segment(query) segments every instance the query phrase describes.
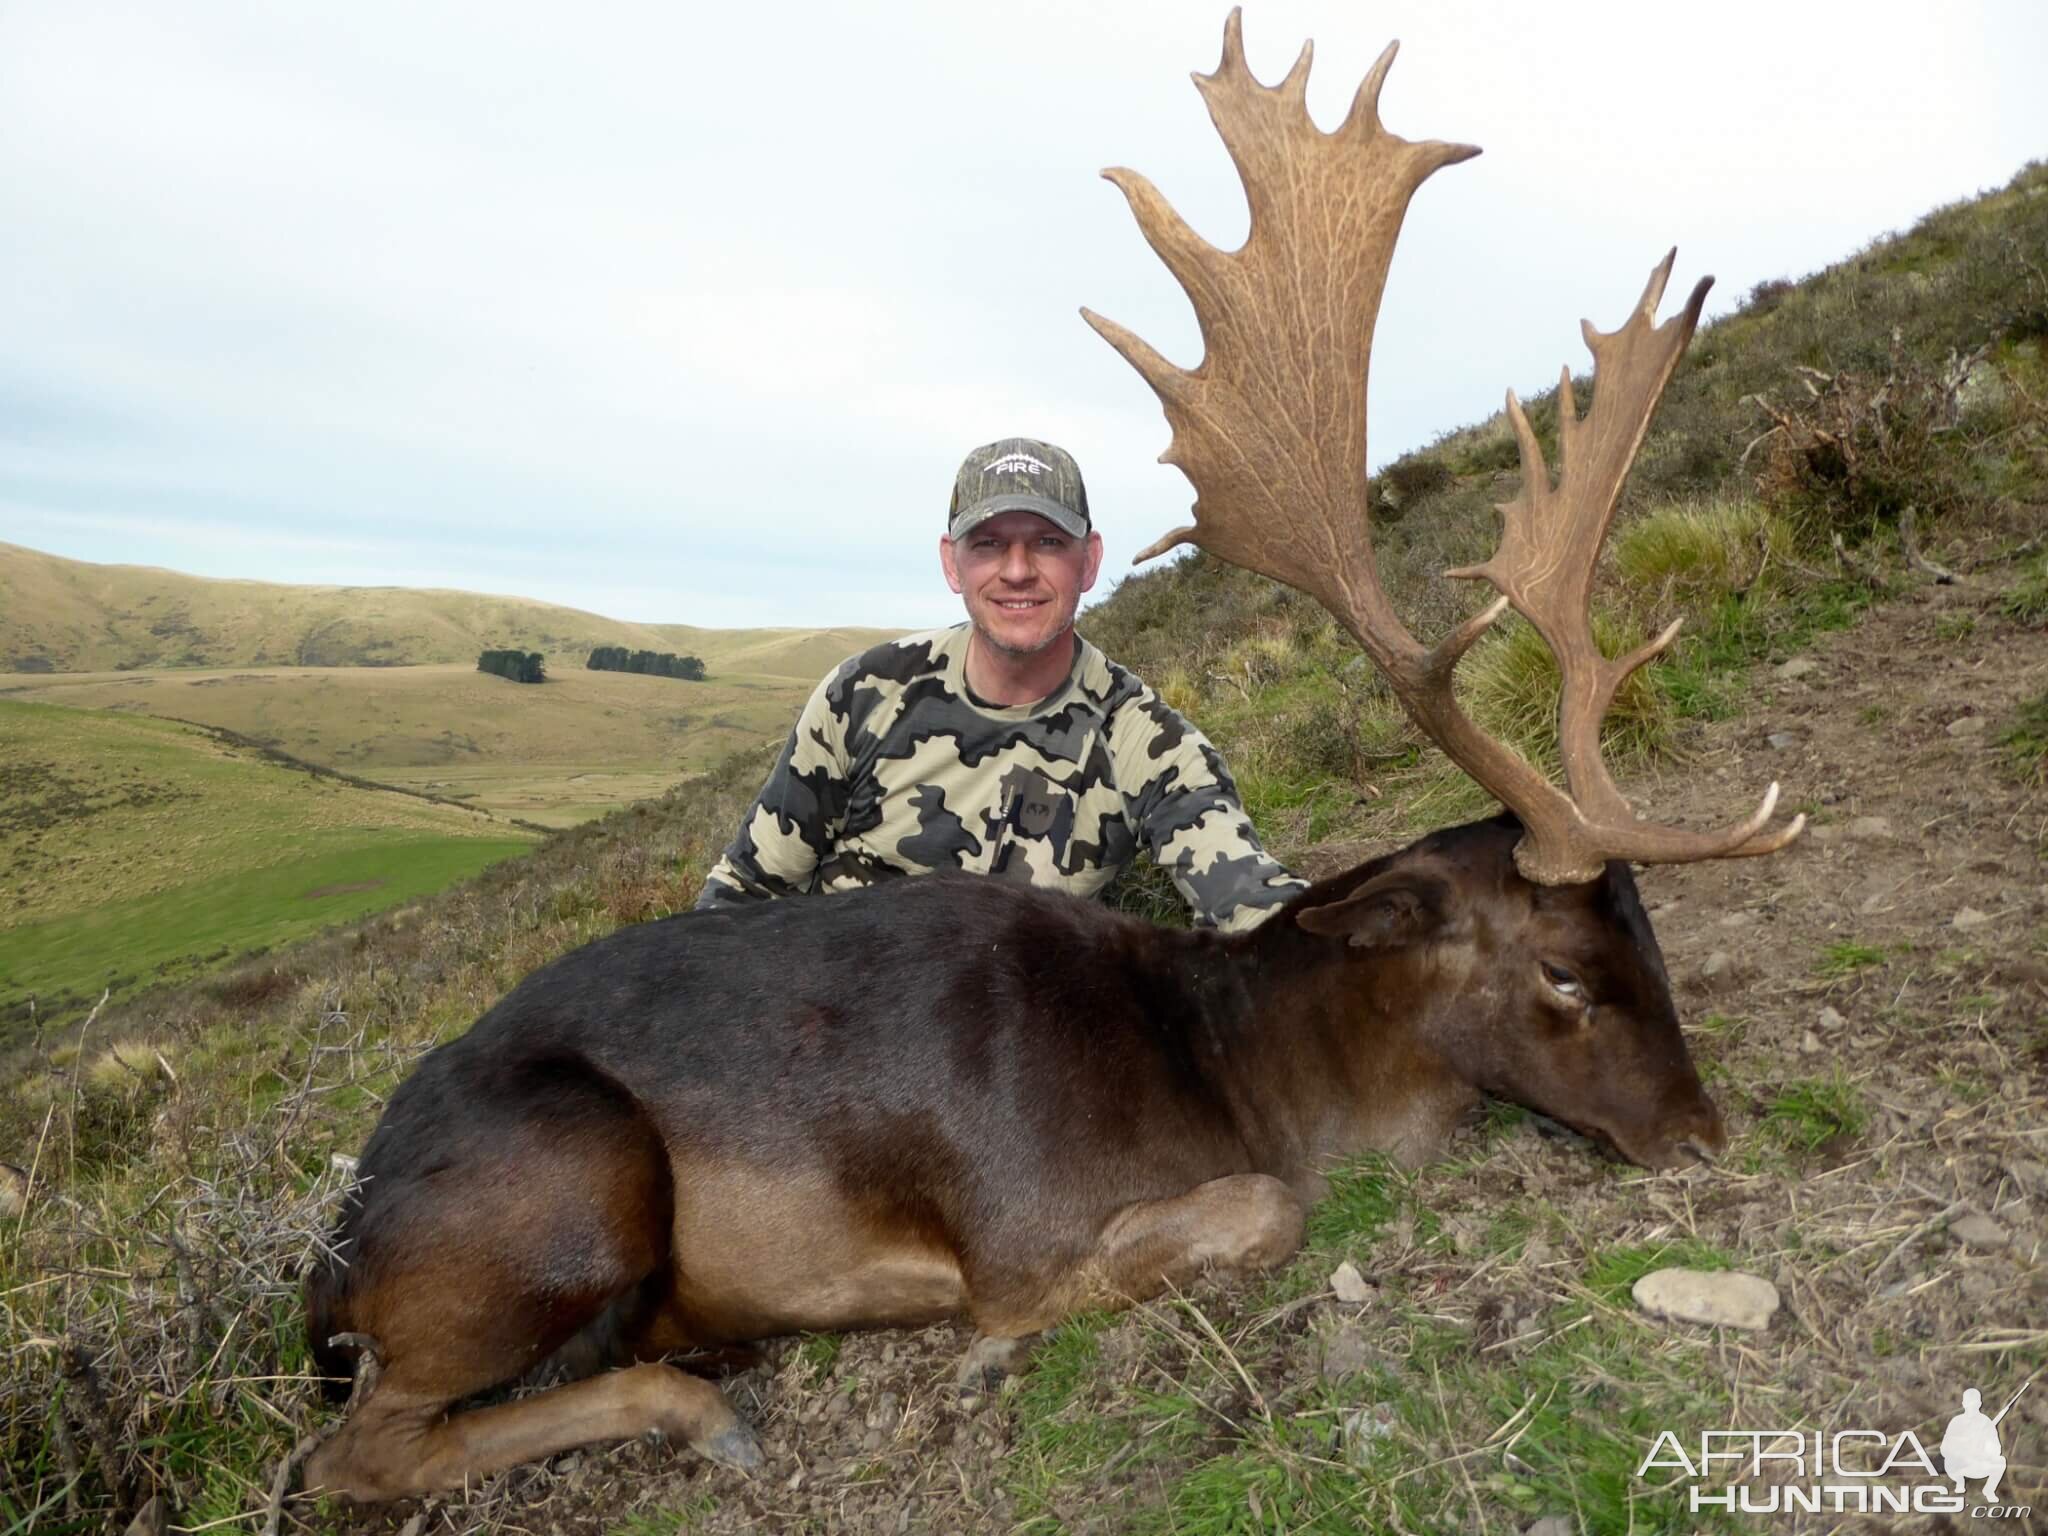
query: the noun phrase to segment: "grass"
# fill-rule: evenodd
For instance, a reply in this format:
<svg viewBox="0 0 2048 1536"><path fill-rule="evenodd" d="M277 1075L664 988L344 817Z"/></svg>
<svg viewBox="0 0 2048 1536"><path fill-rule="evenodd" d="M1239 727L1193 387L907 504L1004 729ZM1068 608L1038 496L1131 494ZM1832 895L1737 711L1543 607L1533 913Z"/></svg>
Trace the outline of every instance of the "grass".
<svg viewBox="0 0 2048 1536"><path fill-rule="evenodd" d="M2021 705L2011 722L2000 731L1997 739L2009 770L2023 782L2048 786L2048 693L2043 693Z"/></svg>
<svg viewBox="0 0 2048 1536"><path fill-rule="evenodd" d="M19 1018L31 995L45 1020L77 1013L106 990L123 999L143 987L180 980L440 891L502 860L531 851L531 839L421 838L368 829L295 837L293 862L244 869L145 896L117 899L40 923L21 924L0 935L0 1019Z"/></svg>
<svg viewBox="0 0 2048 1536"><path fill-rule="evenodd" d="M1852 941L1843 941L1825 947L1816 965L1817 974L1828 979L1846 978L1866 969L1880 966L1886 962L1886 952L1881 948Z"/></svg>
<svg viewBox="0 0 2048 1536"><path fill-rule="evenodd" d="M2028 624L2048 623L2048 552L2036 556L2024 565L2001 598L1999 608L2006 616Z"/></svg>
<svg viewBox="0 0 2048 1536"><path fill-rule="evenodd" d="M1831 1078L1802 1080L1786 1084L1766 1105L1759 1122L1759 1134L1776 1144L1805 1153L1812 1153L1831 1141L1858 1136L1868 1123L1868 1114L1855 1087L1839 1074Z"/></svg>

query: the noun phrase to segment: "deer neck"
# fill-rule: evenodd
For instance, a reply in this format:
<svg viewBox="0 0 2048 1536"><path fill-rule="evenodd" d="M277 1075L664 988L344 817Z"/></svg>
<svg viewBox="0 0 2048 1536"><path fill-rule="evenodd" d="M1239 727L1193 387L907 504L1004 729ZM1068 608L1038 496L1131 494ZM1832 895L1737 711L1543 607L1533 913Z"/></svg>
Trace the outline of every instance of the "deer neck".
<svg viewBox="0 0 2048 1536"><path fill-rule="evenodd" d="M1369 1151L1381 1151L1408 1165L1426 1161L1482 1095L1456 1068L1441 1038L1448 998L1441 958L1426 948L1370 956L1299 931L1280 916L1225 949L1238 1011L1229 1028L1215 1031L1225 1060L1219 1072L1241 1136L1257 1168L1287 1179L1293 1169L1317 1171Z"/></svg>

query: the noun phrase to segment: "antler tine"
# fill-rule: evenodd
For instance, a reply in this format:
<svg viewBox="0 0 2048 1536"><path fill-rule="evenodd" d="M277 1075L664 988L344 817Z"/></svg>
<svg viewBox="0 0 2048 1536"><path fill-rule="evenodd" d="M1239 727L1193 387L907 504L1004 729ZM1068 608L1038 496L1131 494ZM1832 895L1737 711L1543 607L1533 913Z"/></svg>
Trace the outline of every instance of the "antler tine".
<svg viewBox="0 0 2048 1536"><path fill-rule="evenodd" d="M1479 153L1472 145L1402 139L1383 128L1377 103L1397 46L1387 47L1359 87L1345 122L1331 135L1317 129L1304 104L1312 48L1306 47L1278 87L1261 86L1245 62L1240 11L1231 11L1217 70L1194 78L1242 180L1252 218L1242 247L1226 253L1198 237L1145 178L1127 170L1104 172L1123 191L1146 238L1190 296L1201 328L1205 356L1194 370L1177 367L1128 330L1085 309L1081 313L1156 391L1173 433L1162 460L1179 466L1197 490L1193 521L1146 547L1139 562L1185 543L1304 591L1327 607L1378 663L1409 714L1448 756L1521 816L1527 832L1516 853L1524 874L1547 883L1589 880L1609 857L1663 861L1767 852L1796 836L1800 824L1767 833L1775 790L1751 819L1718 833L1695 833L1637 823L1598 753L1598 725L1622 680L1671 643L1676 625L1626 657L1610 662L1592 641L1588 595L1597 554L1650 416L1696 324L1709 282L1699 284L1681 315L1659 328L1654 319L1676 252L1655 270L1630 320L1614 334L1583 327L1600 383L1591 412L1580 418L1567 370L1560 386L1561 483L1553 490L1541 446L1518 400L1507 397L1524 471L1521 496L1503 507L1502 544L1487 563L1448 574L1487 577L1503 596L1427 649L1401 623L1380 587L1369 533L1366 410L1370 348L1391 255L1410 200L1431 173ZM1458 704L1451 683L1456 662L1510 604L1530 619L1558 656L1565 683L1559 718L1569 797L1510 748L1479 730Z"/></svg>
<svg viewBox="0 0 2048 1536"><path fill-rule="evenodd" d="M1519 401L1510 391L1507 410L1520 452L1522 487L1514 501L1502 505L1501 545L1486 563L1446 574L1485 577L1535 626L1558 659L1561 676L1559 740L1566 781L1580 816L1555 829L1532 827L1531 841L1516 852L1524 873L1585 870L1604 857L1670 863L1770 851L1797 836L1797 828L1765 836L1776 789L1751 819L1720 832L1698 833L1640 823L1600 754L1599 728L1622 683L1676 639L1677 623L1620 659L1605 658L1592 634L1592 577L1622 489L1656 407L1696 328L1712 278L1701 279L1678 314L1660 326L1655 317L1675 262L1675 248L1652 271L1636 306L1619 329L1603 333L1586 320L1580 327L1595 360L1596 392L1591 410L1580 415L1568 368L1558 390L1560 474L1554 489L1540 443Z"/></svg>

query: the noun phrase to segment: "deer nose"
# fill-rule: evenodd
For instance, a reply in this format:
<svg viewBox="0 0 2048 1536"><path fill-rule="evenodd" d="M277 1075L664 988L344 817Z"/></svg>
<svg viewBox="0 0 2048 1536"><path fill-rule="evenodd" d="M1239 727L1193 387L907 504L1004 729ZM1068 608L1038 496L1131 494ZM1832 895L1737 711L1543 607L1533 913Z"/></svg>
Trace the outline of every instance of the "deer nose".
<svg viewBox="0 0 2048 1536"><path fill-rule="evenodd" d="M1678 1147L1703 1163L1713 1164L1726 1152L1728 1140L1724 1122L1716 1106L1702 1095L1696 1108L1692 1111L1673 1138Z"/></svg>

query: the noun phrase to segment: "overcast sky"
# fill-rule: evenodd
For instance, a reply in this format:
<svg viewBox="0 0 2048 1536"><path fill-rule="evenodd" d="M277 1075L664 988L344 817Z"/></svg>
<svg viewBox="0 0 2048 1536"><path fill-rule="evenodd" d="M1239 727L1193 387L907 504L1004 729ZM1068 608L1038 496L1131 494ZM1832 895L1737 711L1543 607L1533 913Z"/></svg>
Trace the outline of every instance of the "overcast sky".
<svg viewBox="0 0 2048 1536"><path fill-rule="evenodd" d="M933 553L954 468L968 446L1012 432L1052 437L1080 458L1115 576L1134 550L1186 517L1187 483L1155 461L1168 433L1150 392L1076 315L1085 302L1191 366L1200 346L1187 304L1098 170L1119 163L1146 172L1209 239L1234 247L1246 228L1241 192L1188 75L1215 66L1226 6L1175 0L995 5L186 4L0 1L0 539L74 557L279 581L443 586L526 595L631 619L716 625L946 622L958 615ZM1403 41L1381 108L1394 132L1479 143L1482 157L1438 174L1417 196L1390 280L1373 369L1372 459L1382 462L1585 363L1578 317L1616 324L1665 248L1680 247L1671 300L1713 272L1715 314L1766 278L1802 275L2048 154L2048 4L1771 3L1503 5L1266 0L1246 9L1250 63L1270 83L1313 36L1312 110L1330 127L1385 41Z"/></svg>

